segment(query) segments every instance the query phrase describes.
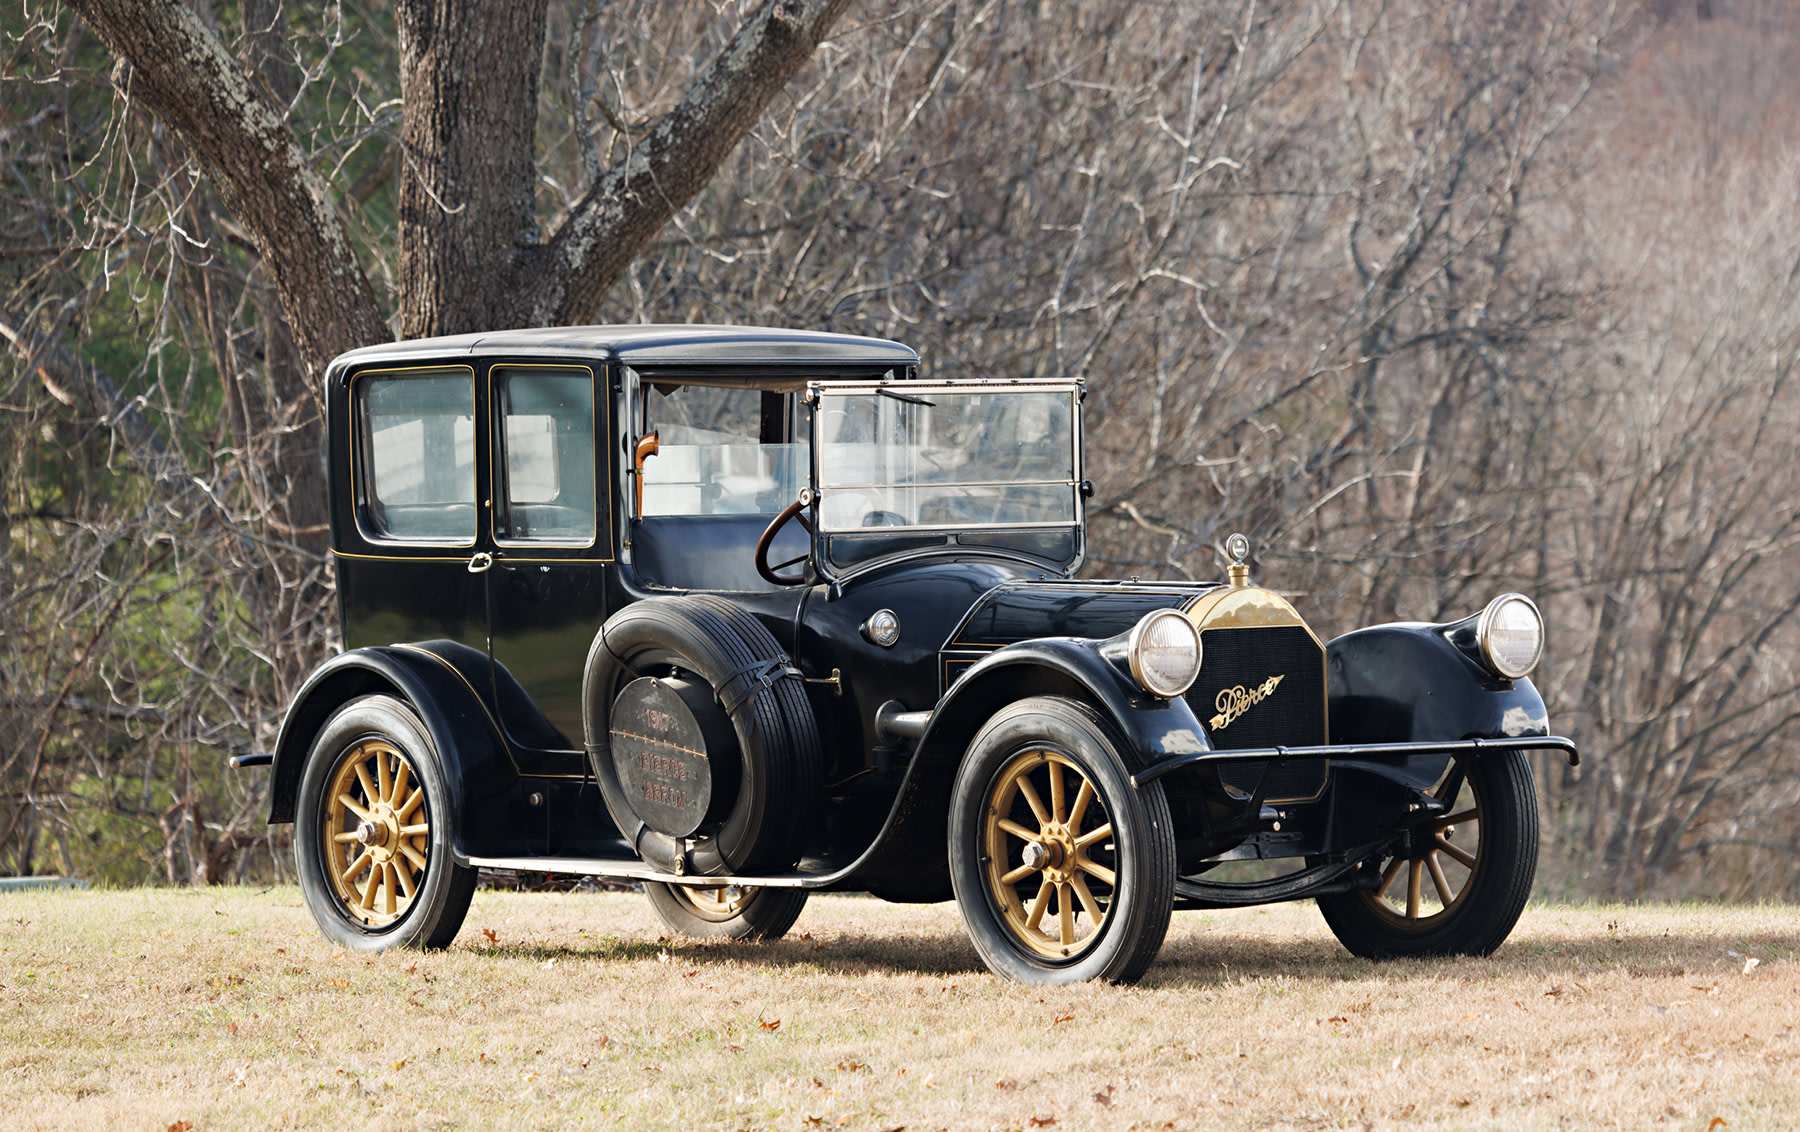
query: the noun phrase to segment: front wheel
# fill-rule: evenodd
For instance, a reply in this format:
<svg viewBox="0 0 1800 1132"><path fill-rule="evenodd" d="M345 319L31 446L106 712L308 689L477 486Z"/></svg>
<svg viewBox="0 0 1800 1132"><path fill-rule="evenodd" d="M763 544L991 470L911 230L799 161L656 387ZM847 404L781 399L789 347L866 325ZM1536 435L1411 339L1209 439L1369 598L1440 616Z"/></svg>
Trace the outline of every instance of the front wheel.
<svg viewBox="0 0 1800 1132"><path fill-rule="evenodd" d="M295 846L297 870L307 907L327 938L356 950L379 951L400 947L446 947L461 926L472 897L478 871L454 861L450 808L445 780L425 726L409 706L392 697L375 695L351 701L332 715L315 740L303 771L296 813Z"/></svg>
<svg viewBox="0 0 1800 1132"><path fill-rule="evenodd" d="M1126 983L1138 980L1159 951L1170 921L1176 875L1175 845L1167 802L1159 783L1133 788L1119 753L1119 742L1100 715L1078 702L1055 696L1023 700L1000 711L979 731L955 779L949 825L951 882L969 935L988 966L998 974L1028 984L1053 985L1093 980Z"/></svg>
<svg viewBox="0 0 1800 1132"><path fill-rule="evenodd" d="M1527 903L1536 868L1539 831L1535 787L1530 766L1520 751L1454 758L1433 791L1444 809L1414 826L1401 845L1376 862L1380 876L1373 889L1318 898L1318 906L1329 927L1348 950L1364 958L1490 954L1508 937Z"/></svg>
<svg viewBox="0 0 1800 1132"><path fill-rule="evenodd" d="M670 929L694 939L777 940L791 928L805 906L808 894L805 889L757 887L732 885L706 888L648 882L643 887L655 913Z"/></svg>

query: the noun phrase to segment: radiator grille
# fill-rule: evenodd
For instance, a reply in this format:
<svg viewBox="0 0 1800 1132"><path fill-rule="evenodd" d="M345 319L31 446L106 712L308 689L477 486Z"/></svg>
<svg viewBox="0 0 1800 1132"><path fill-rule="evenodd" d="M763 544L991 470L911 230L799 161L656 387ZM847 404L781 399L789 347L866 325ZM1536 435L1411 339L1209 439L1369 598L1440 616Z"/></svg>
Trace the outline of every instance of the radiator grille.
<svg viewBox="0 0 1800 1132"><path fill-rule="evenodd" d="M1186 697L1217 749L1234 750L1263 747L1320 745L1327 741L1324 653L1311 632L1300 626L1210 628L1202 633L1204 660L1201 673ZM1289 761L1274 772L1264 797L1268 802L1293 801L1315 797L1322 789L1328 769L1327 759ZM1267 760L1221 766L1221 781L1246 794L1253 792L1268 764Z"/></svg>

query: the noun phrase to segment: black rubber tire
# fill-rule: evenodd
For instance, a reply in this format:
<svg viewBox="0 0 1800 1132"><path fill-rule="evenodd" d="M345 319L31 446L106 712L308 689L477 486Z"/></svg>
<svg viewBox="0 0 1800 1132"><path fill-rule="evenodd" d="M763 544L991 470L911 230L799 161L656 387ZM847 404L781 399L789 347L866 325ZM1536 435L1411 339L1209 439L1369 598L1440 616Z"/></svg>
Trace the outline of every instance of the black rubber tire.
<svg viewBox="0 0 1800 1132"><path fill-rule="evenodd" d="M650 669L677 667L697 675L718 693L738 672L771 665L769 683L739 679L726 697L742 757L736 798L722 822L699 831L683 865L688 871L710 875L767 873L791 867L805 849L817 811L823 759L816 721L800 679L790 674L788 656L767 629L750 614L725 599L705 594L641 599L608 619L590 650L584 682L585 728L590 759L610 814L624 834L648 860L657 845L671 840L648 829L634 812L611 763L608 727L611 707L624 683Z"/></svg>
<svg viewBox="0 0 1800 1132"><path fill-rule="evenodd" d="M453 940L464 921L477 880L477 870L455 862L452 806L438 754L424 723L406 703L387 695L370 695L346 703L330 717L315 738L304 767L297 799L294 836L297 872L307 907L323 933L334 942L359 951L383 951L396 948L443 948ZM328 859L335 834L348 831L341 816L334 822L332 784L354 761L366 760L375 749L396 753L406 764L409 778L424 795L416 811L404 820L422 818L429 832L408 840L408 846L423 847L423 874L413 880L416 890L396 917L382 922L366 922L343 896Z"/></svg>
<svg viewBox="0 0 1800 1132"><path fill-rule="evenodd" d="M948 851L952 884L967 932L987 966L999 975L1027 984L1056 985L1096 980L1127 984L1140 978L1160 950L1170 922L1177 871L1173 826L1160 782L1133 788L1119 752L1124 744L1105 718L1087 705L1060 696L1023 699L998 711L977 733L956 775L951 802ZM1044 940L1035 949L1025 937L1029 924L1014 925L1001 905L1000 886L988 873L989 819L1008 816L991 810L1038 752L1048 753L1092 783L1100 815L1090 802L1076 830L1096 830L1099 816L1111 825L1112 848L1101 863L1113 874L1099 926L1067 959L1044 954ZM1067 825L1075 807L1071 801L1056 817ZM1023 804L1021 792L1007 802L1009 814Z"/></svg>
<svg viewBox="0 0 1800 1132"><path fill-rule="evenodd" d="M1343 945L1356 956L1373 959L1491 954L1509 936L1528 900L1537 867L1539 824L1535 783L1529 762L1522 752L1507 751L1473 757L1467 762L1466 781L1480 810L1479 850L1450 906L1409 926L1404 915L1396 916L1376 894L1354 892L1318 898L1317 903L1325 921ZM1391 854L1375 863L1384 870L1393 864L1395 857Z"/></svg>
<svg viewBox="0 0 1800 1132"><path fill-rule="evenodd" d="M658 917L672 930L690 938L759 941L779 939L791 928L805 907L808 894L805 889L760 887L737 889L721 902L724 906L716 910L705 907L709 890L692 890L684 886L644 883L644 891Z"/></svg>

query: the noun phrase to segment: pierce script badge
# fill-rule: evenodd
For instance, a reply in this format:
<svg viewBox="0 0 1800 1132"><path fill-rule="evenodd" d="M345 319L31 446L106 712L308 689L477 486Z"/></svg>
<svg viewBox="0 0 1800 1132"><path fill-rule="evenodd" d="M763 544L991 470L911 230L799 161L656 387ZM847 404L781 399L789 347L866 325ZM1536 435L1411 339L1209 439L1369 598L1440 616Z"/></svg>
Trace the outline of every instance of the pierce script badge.
<svg viewBox="0 0 1800 1132"><path fill-rule="evenodd" d="M1239 685L1221 690L1214 701L1217 712L1209 721L1210 728L1216 731L1224 729L1250 709L1272 695L1286 675L1273 675L1252 689Z"/></svg>

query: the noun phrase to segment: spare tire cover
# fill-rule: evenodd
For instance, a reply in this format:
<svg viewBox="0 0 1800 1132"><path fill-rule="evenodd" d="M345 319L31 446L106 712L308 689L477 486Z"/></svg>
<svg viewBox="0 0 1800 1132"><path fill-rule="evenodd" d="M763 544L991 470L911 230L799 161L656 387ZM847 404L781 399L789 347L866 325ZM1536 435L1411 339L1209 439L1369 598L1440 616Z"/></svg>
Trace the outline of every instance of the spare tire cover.
<svg viewBox="0 0 1800 1132"><path fill-rule="evenodd" d="M769 631L750 614L729 601L707 594L642 599L609 618L590 648L584 682L584 722L588 755L610 815L644 858L663 868L714 875L766 873L790 868L800 855L816 808L822 761L816 724L799 675ZM665 762L649 775L642 764L650 747L616 750L613 717L619 697L645 676L662 682L693 718L696 730L706 732L709 720L728 720L730 737L715 735L684 747L707 754L691 756L680 771ZM709 797L702 806L692 795L676 800L667 792L676 773L706 774ZM670 708L669 700L641 685L625 699L628 711ZM620 755L640 761L634 770L622 770Z"/></svg>

